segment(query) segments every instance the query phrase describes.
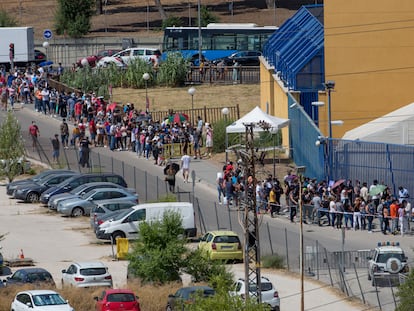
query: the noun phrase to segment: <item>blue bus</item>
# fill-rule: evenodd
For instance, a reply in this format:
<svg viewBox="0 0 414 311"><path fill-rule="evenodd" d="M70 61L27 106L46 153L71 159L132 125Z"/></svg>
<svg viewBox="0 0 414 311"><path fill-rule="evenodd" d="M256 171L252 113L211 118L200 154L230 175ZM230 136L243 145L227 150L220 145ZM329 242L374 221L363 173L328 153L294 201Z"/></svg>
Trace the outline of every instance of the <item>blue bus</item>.
<svg viewBox="0 0 414 311"><path fill-rule="evenodd" d="M275 26L258 26L252 23L212 23L201 28L202 46L202 57L208 61L212 61L216 59L226 57L238 51L262 51L263 46L267 39L279 28ZM167 27L164 32L163 45L163 52L162 59L166 59L167 54L173 52L180 52L183 57L190 60L197 65L199 57L199 27Z"/></svg>

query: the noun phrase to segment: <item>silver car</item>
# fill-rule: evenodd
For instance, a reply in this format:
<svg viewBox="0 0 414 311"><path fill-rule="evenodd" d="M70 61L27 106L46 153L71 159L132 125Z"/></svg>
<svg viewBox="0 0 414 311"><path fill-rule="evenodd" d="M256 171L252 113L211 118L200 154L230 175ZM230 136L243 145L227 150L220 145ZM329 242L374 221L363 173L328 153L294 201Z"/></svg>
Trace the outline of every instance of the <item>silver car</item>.
<svg viewBox="0 0 414 311"><path fill-rule="evenodd" d="M134 201L138 204L138 194L132 194L128 191L124 189L110 188L99 188L91 191L79 197L70 198L66 200L59 202L57 206L57 211L63 215L76 217L84 215L90 215L91 210L95 205L94 201L100 201L104 200L106 201L114 199L121 199L127 201Z"/></svg>
<svg viewBox="0 0 414 311"><path fill-rule="evenodd" d="M76 197L80 197L82 195L87 193L92 190L100 188L116 188L125 189L132 193L132 194L136 194L135 189L125 188L123 186L110 182L92 182L90 183L84 184L77 187L69 192L54 195L49 198L48 203L48 208L52 210L56 210L58 203L64 200Z"/></svg>
<svg viewBox="0 0 414 311"><path fill-rule="evenodd" d="M114 199L115 200L94 201L95 205L92 209L90 215L90 221L91 227L95 229L99 224L98 225L98 220L102 215L111 214L114 212L117 212L125 210L130 208L133 206L137 205L137 203L133 201L129 201Z"/></svg>
<svg viewBox="0 0 414 311"><path fill-rule="evenodd" d="M107 266L101 262L74 262L67 268L69 269L62 270L62 286L66 286L83 287L81 288L87 287L104 286L112 288L113 284L111 275L108 270Z"/></svg>

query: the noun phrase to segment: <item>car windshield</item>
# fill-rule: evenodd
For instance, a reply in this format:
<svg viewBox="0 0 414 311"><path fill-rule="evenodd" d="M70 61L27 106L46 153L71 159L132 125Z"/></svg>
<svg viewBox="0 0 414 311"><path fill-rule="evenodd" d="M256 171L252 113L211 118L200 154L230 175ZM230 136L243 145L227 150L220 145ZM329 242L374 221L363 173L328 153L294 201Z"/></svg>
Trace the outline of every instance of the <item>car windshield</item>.
<svg viewBox="0 0 414 311"><path fill-rule="evenodd" d="M90 191L86 193L85 193L82 195L80 197L85 200L89 198L91 196L96 192L96 189Z"/></svg>
<svg viewBox="0 0 414 311"><path fill-rule="evenodd" d="M52 281L52 277L48 273L44 272L40 272L38 273L31 273L27 275L27 278L29 282L34 283L32 282L46 281L50 282Z"/></svg>
<svg viewBox="0 0 414 311"><path fill-rule="evenodd" d="M58 294L50 293L52 294L45 294L37 295L33 296L33 301L36 306L58 305L65 305L68 303Z"/></svg>
<svg viewBox="0 0 414 311"><path fill-rule="evenodd" d="M133 294L129 293L116 293L112 294L109 294L107 297L107 301L110 302L131 302L135 301L135 297Z"/></svg>
<svg viewBox="0 0 414 311"><path fill-rule="evenodd" d="M383 254L378 254L377 262L380 263L384 263L384 264L389 260L387 259L394 258L401 260L399 261L404 261L404 254L400 253L381 253Z"/></svg>
<svg viewBox="0 0 414 311"><path fill-rule="evenodd" d="M262 282L261 285L261 291L268 291L272 289L273 288L272 283L268 282ZM250 283L249 286L249 292L256 292L257 286L255 283Z"/></svg>
<svg viewBox="0 0 414 311"><path fill-rule="evenodd" d="M102 275L106 274L106 268L102 267L96 267L92 268L88 268L80 269L80 274L86 276L98 275Z"/></svg>
<svg viewBox="0 0 414 311"><path fill-rule="evenodd" d="M128 208L130 209L127 209L124 211L113 217L113 220L119 220L123 218L133 210L133 208Z"/></svg>

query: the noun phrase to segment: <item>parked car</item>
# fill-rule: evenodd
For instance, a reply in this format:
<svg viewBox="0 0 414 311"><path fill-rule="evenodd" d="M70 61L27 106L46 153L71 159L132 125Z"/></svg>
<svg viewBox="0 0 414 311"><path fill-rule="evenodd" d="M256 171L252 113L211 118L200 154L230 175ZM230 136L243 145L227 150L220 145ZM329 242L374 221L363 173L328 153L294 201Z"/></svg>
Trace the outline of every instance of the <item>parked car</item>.
<svg viewBox="0 0 414 311"><path fill-rule="evenodd" d="M84 215L90 215L90 213L95 204L93 201L100 201L104 200L108 202L113 199L123 200L128 201L134 201L138 204L138 194L132 194L128 191L124 189L110 188L100 188L92 190L85 194L79 197L72 198L59 202L57 206L57 211L63 215L76 217Z"/></svg>
<svg viewBox="0 0 414 311"><path fill-rule="evenodd" d="M199 249L202 250L207 257L212 260L243 261L243 252L240 240L236 232L230 231L210 231L205 234L201 239L198 246Z"/></svg>
<svg viewBox="0 0 414 311"><path fill-rule="evenodd" d="M46 54L39 50L35 49L34 52L35 58L34 63L37 65L47 60L47 58Z"/></svg>
<svg viewBox="0 0 414 311"><path fill-rule="evenodd" d="M95 286L112 287L112 277L108 270L107 266L101 262L74 262L67 268L69 269L62 270L62 286L68 286L66 285L77 287L97 287Z"/></svg>
<svg viewBox="0 0 414 311"><path fill-rule="evenodd" d="M78 67L83 67L82 62L83 59L86 58L90 67L95 67L97 63L101 58L111 56L119 52L121 50L115 49L105 49L107 50L102 50L98 51L96 55L92 55L82 58L79 59L76 64L77 64Z"/></svg>
<svg viewBox="0 0 414 311"><path fill-rule="evenodd" d="M37 183L31 183L22 185L17 187L14 192L13 197L17 199L22 200L26 202L38 202L40 197L42 193L51 187L57 185L73 176L78 175L77 173L73 172L64 173L56 174L51 175Z"/></svg>
<svg viewBox="0 0 414 311"><path fill-rule="evenodd" d="M280 311L280 300L278 292L273 285L271 281L267 278L262 276L261 279L261 300L263 304L267 304L271 309L273 311ZM238 296L245 300L245 291L246 293L245 283L244 279L239 278L234 285L234 290L229 293L233 296ZM257 283L249 283L249 295L252 296L257 292Z"/></svg>
<svg viewBox="0 0 414 311"><path fill-rule="evenodd" d="M45 170L34 176L29 178L20 180L16 180L7 184L6 188L8 196L9 195L13 195L14 190L20 185L25 184L32 183L36 183L45 178L48 176L55 174L73 172L69 170L51 169L53 170Z"/></svg>
<svg viewBox="0 0 414 311"><path fill-rule="evenodd" d="M30 267L32 268L22 268L15 271L11 276L6 278L6 286L13 285L20 285L29 283L32 284L45 284L49 286L55 287L55 283L51 274L47 270L40 268Z"/></svg>
<svg viewBox="0 0 414 311"><path fill-rule="evenodd" d="M170 294L167 302L166 311L180 310L184 310L185 306L193 303L199 297L206 298L211 297L215 295L215 291L211 287L205 286L192 286L188 287L183 287L178 290L174 295Z"/></svg>
<svg viewBox="0 0 414 311"><path fill-rule="evenodd" d="M132 206L131 208L127 209L118 210L113 212L109 212L104 214L99 214L101 215L97 216L93 224L92 223L92 227L95 233L96 233L98 229L101 224L107 221L111 221L120 214L128 211L129 212L133 210Z"/></svg>
<svg viewBox="0 0 414 311"><path fill-rule="evenodd" d="M71 178L60 184L55 187L51 187L51 188L44 192L40 199L40 201L44 204L48 203L49 198L54 195L68 192L76 188L81 185L93 182L111 182L122 186L125 188L127 187L127 183L125 181L123 177L117 174L109 173L88 173L86 174L80 174Z"/></svg>
<svg viewBox="0 0 414 311"><path fill-rule="evenodd" d="M98 223L98 218L99 218L104 215L110 214L113 216L112 212L118 212L123 211L127 209L129 209L137 204L136 202L132 201L126 201L122 199L121 200L115 199L108 201L103 201L95 202L94 201L95 205L92 209L90 215L90 221L91 227L95 229L99 224Z"/></svg>
<svg viewBox="0 0 414 311"><path fill-rule="evenodd" d="M98 297L93 297L96 301L95 310L98 311L140 311L140 307L138 295L137 297L134 292L128 289L109 289L102 292L102 294Z"/></svg>
<svg viewBox="0 0 414 311"><path fill-rule="evenodd" d="M38 311L75 311L69 304L61 295L54 291L50 290L28 290L26 291L18 292L15 297L11 304L11 311L25 311L29 310Z"/></svg>
<svg viewBox="0 0 414 311"><path fill-rule="evenodd" d="M141 47L136 47L134 48L129 48L119 52L111 56L107 57L103 57L98 63L98 67L106 67L110 63L118 63L120 58L123 63L127 65L133 60L139 58L145 61L150 62L153 57L161 55L160 50L155 48Z"/></svg>
<svg viewBox="0 0 414 311"><path fill-rule="evenodd" d="M90 182L92 183L87 183L79 186L72 190L68 192L63 193L54 195L49 197L47 204L49 209L53 210L57 210L57 204L61 201L71 198L80 196L94 189L105 188L118 188L125 189L135 195L135 189L125 188L123 186L110 182ZM40 200L46 200L47 196L43 193Z"/></svg>
<svg viewBox="0 0 414 311"><path fill-rule="evenodd" d="M222 60L224 61L224 65L227 66L231 66L233 65L233 61L235 61L241 66L259 66L260 62L259 58L263 54L259 51L238 51L226 57L214 60L212 63L217 64Z"/></svg>

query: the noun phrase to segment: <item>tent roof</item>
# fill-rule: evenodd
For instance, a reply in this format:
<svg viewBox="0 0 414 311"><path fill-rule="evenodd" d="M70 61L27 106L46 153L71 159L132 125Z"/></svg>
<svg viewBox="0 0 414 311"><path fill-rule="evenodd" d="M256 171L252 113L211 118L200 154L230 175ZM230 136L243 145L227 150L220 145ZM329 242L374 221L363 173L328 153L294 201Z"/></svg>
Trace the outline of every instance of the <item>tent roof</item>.
<svg viewBox="0 0 414 311"><path fill-rule="evenodd" d="M244 124L255 122L264 121L271 125L270 132L277 132L281 128L285 127L289 125L289 120L276 117L268 114L263 111L260 107L256 106L254 109L232 124L226 127L226 133L240 133L245 132L246 128ZM259 132L264 131L261 127L254 127L254 132Z"/></svg>
<svg viewBox="0 0 414 311"><path fill-rule="evenodd" d="M356 140L387 143L394 144L414 144L414 103L410 104L369 122L351 130L346 132L343 137L343 139L350 140Z"/></svg>

